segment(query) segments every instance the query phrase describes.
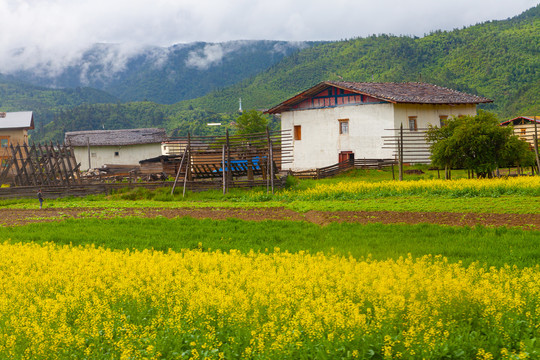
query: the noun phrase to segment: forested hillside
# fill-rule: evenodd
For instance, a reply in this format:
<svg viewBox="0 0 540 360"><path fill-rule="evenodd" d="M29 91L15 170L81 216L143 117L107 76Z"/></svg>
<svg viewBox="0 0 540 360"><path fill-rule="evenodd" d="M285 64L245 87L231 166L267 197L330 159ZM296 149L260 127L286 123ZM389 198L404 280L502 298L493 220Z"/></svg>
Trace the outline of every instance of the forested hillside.
<svg viewBox="0 0 540 360"><path fill-rule="evenodd" d="M55 89L40 87L13 81L0 76L0 109L3 111L18 111L27 110L36 111L69 108L86 103L109 103L118 101L117 98L105 92L91 88Z"/></svg>
<svg viewBox="0 0 540 360"><path fill-rule="evenodd" d="M332 80L390 82L419 81L428 82L492 98L496 102L485 106L502 117L509 117L526 114L540 114L540 4L517 17L502 21L494 21L448 32L436 31L422 38L382 35L325 44L294 54L253 79L183 104L211 108L217 111L233 111L235 103L231 100L241 95L246 108L268 108L321 81Z"/></svg>
<svg viewBox="0 0 540 360"><path fill-rule="evenodd" d="M136 55L122 56L122 47L117 44L97 44L85 53L79 63L66 68L58 74L52 74L34 69L25 70L12 75L14 78L37 85L64 88L74 88L84 86L92 87L110 93L124 102L139 101L152 101L164 104L171 104L183 100L197 98L217 89L233 85L242 80L253 76L265 70L285 57L300 50L316 44L312 42L294 42L262 40L258 41L233 41L222 43L207 43L201 42L175 45L167 48L151 47L141 50Z"/></svg>
<svg viewBox="0 0 540 360"><path fill-rule="evenodd" d="M100 100L88 98L92 90L80 89L70 92L32 88L20 94L26 103L15 104L16 94L2 95L0 110L22 110L51 109L36 115L36 129L31 139L62 140L64 131L91 129L110 129L155 126L165 127L170 135L185 135L189 131L193 134L201 135L226 129L237 118L238 98L242 97L243 109L266 109L322 81L330 80L392 82L415 81L428 82L491 98L495 103L482 106L494 112L502 119L523 115L540 115L540 4L518 16L504 21L494 21L452 31L436 31L421 38L415 37L380 35L321 44L295 52L256 76L241 81L231 87L219 88L203 97L170 105L160 105L153 102L126 103L109 105L87 105L93 102L102 102L107 96L99 92L92 93ZM123 90L135 92L162 86L164 93L176 92L160 80L147 80L140 82L134 81ZM208 79L201 73L193 79L199 80L201 89ZM226 125L218 128L206 126L207 122L220 122ZM76 105L83 103L89 103L69 110L69 104ZM221 76L230 76L223 67ZM242 68L241 63L228 68ZM140 78L151 79L152 75Z"/></svg>

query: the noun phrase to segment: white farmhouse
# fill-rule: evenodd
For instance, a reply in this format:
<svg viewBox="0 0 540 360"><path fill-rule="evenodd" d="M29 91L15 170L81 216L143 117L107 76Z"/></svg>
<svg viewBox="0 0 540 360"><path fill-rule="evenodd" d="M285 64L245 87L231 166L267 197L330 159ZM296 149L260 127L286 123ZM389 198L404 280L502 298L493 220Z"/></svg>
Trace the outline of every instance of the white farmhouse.
<svg viewBox="0 0 540 360"><path fill-rule="evenodd" d="M393 150L383 148L383 136L396 135L391 129L398 129L402 123L404 128L413 131L426 127L430 124L439 126L448 118L461 116L476 115L476 104L491 102L493 100L426 83L370 83L325 81L293 97L266 111L270 114L281 114L281 130L290 130L293 135L293 163L284 164L284 169L303 170L324 167L352 158L380 159L393 158Z"/></svg>
<svg viewBox="0 0 540 360"><path fill-rule="evenodd" d="M100 168L107 164L116 165L131 165L138 166L140 161L145 159L157 157L161 155L161 143L167 140L165 129L151 128L144 129L102 130L67 132L65 135L65 144L73 146L76 161L81 164L80 170L84 170L94 168Z"/></svg>

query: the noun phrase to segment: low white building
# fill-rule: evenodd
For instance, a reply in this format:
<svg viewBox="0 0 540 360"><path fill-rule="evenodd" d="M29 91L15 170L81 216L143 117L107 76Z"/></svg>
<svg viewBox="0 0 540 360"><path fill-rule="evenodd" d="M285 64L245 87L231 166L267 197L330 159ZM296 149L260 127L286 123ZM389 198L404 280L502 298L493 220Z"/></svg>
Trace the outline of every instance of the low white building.
<svg viewBox="0 0 540 360"><path fill-rule="evenodd" d="M380 159L393 158L393 150L384 148L383 136L397 135L392 129L398 129L402 123L404 128L414 132L431 124L439 126L448 118L471 115L476 115L476 106L480 103L492 102L492 100L425 83L366 83L325 81L293 97L266 111L270 114L281 114L281 130L290 130L293 136L293 163L284 164L284 169L303 170L325 167L352 158Z"/></svg>
<svg viewBox="0 0 540 360"><path fill-rule="evenodd" d="M161 155L161 143L167 140L165 129L151 128L144 129L100 130L69 132L65 133L65 143L73 147L75 156L77 163L81 163L80 170L85 170L93 168L100 168L106 165L128 165L139 166L139 161L150 158L156 157Z"/></svg>

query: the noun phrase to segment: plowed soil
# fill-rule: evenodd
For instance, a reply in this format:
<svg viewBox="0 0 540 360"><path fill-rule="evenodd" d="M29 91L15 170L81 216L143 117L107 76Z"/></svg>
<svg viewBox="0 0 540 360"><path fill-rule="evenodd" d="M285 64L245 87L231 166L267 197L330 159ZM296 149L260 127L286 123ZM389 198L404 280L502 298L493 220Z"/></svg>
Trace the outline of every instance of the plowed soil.
<svg viewBox="0 0 540 360"><path fill-rule="evenodd" d="M256 208L244 209L222 208L181 208L177 209L165 208L128 208L122 209L70 208L60 209L46 208L41 210L37 209L0 209L0 226L15 226L38 222L59 221L69 218L84 218L91 217L108 218L133 216L151 218L159 216L171 218L188 216L199 219L206 218L218 220L233 218L252 221L275 220L308 221L322 226L335 222L361 223L362 224L373 223L396 224L400 223L411 224L428 223L455 226L472 226L476 225L518 227L529 230L540 230L540 214L514 214L423 212L362 211L310 211L306 213L301 213L283 208Z"/></svg>

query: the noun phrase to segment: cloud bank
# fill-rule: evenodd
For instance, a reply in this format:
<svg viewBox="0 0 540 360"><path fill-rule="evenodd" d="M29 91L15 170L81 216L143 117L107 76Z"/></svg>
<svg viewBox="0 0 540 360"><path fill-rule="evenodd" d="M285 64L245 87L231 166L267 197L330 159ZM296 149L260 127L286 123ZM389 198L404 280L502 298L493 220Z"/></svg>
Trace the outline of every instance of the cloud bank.
<svg viewBox="0 0 540 360"><path fill-rule="evenodd" d="M81 63L85 53L96 43L113 43L118 45L97 59L112 73L121 70L128 59L150 45L166 47L179 43L202 41L215 43L233 40L260 40L264 39L296 41L319 40L336 40L385 33L421 36L434 30L449 30L485 21L512 17L537 4L537 0L475 0L412 0L408 1L390 0L369 1L365 0L335 0L330 3L320 0L272 0L103 0L0 0L0 74L28 70L44 75L56 75L67 67ZM230 49L214 44L192 54L188 60L190 65L203 69L222 60ZM155 61L163 60L163 53Z"/></svg>

